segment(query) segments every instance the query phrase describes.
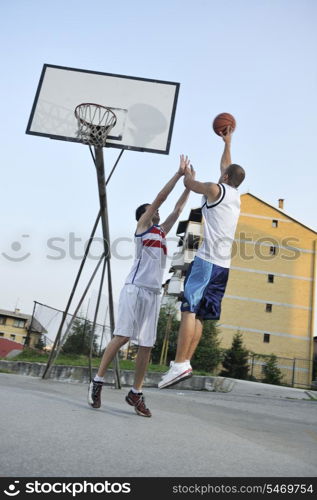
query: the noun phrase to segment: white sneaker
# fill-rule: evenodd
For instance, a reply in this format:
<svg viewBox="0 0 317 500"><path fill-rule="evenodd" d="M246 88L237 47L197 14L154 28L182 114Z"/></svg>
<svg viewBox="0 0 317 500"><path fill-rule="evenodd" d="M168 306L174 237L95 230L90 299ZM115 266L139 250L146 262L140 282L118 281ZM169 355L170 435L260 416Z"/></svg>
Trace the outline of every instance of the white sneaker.
<svg viewBox="0 0 317 500"><path fill-rule="evenodd" d="M165 372L164 372L163 376L165 376L168 372L170 368L174 365L175 361L170 361L169 369Z"/></svg>
<svg viewBox="0 0 317 500"><path fill-rule="evenodd" d="M175 361L171 360L173 361L170 361L169 369L166 372L165 371L163 376L165 376L168 372L171 367L175 364ZM185 360L184 364L185 362L189 367L191 370L192 372L192 368L190 364L190 360Z"/></svg>
<svg viewBox="0 0 317 500"><path fill-rule="evenodd" d="M192 376L192 368L189 361L182 362L184 363L179 363L171 362L170 368L166 374L162 378L158 385L158 388L162 389L173 385Z"/></svg>

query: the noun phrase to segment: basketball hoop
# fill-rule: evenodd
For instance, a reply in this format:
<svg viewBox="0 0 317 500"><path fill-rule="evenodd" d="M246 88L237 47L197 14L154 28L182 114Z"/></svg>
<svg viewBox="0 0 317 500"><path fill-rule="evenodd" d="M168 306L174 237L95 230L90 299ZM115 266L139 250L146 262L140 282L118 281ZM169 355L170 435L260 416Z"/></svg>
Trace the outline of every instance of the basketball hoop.
<svg viewBox="0 0 317 500"><path fill-rule="evenodd" d="M78 123L77 137L85 144L87 144L99 147L104 147L106 144L107 137L112 128L116 125L117 119L115 114L111 109L104 106L92 103L83 103L76 106L74 113Z"/></svg>

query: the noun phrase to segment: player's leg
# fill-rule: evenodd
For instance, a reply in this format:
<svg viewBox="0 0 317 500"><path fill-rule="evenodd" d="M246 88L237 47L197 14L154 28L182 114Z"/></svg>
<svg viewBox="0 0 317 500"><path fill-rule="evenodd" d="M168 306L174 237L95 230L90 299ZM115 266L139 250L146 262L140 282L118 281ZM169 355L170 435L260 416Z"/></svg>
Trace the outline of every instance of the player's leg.
<svg viewBox="0 0 317 500"><path fill-rule="evenodd" d="M204 295L204 292L210 280L213 266L211 263L196 257L193 262L186 277L184 285L184 296L181 307L182 315L177 344L177 349L175 363L182 363L191 358L200 339L202 331L200 321L196 319L196 314L199 309L201 301Z"/></svg>
<svg viewBox="0 0 317 500"><path fill-rule="evenodd" d="M146 289L140 289L138 298L138 302L136 306L137 325L135 335L133 339L139 346L136 360L136 364L134 382L133 386L126 397L126 402L133 406L138 415L146 417L151 417L151 412L145 404L145 399L142 390L145 375L150 358L152 348L155 342L160 305L160 295Z"/></svg>
<svg viewBox="0 0 317 500"><path fill-rule="evenodd" d="M108 367L114 358L118 351L129 339L129 337L115 335L109 343L103 354L103 356L97 373L93 380L90 382L88 392L88 402L91 407L96 409L101 407L101 392L104 381L104 376Z"/></svg>
<svg viewBox="0 0 317 500"><path fill-rule="evenodd" d="M195 331L187 353L186 360L191 360L201 339L203 328L203 324L202 320L196 317L195 324Z"/></svg>
<svg viewBox="0 0 317 500"><path fill-rule="evenodd" d="M158 386L161 389L168 387L184 380L192 375L192 369L188 355L193 352L193 348L196 347L201 335L199 325L196 332L196 314L200 304L205 289L209 282L212 270L212 264L197 257L196 256L187 273L184 285L184 295L181 308L182 312L181 323L178 335L176 356L175 361L159 383Z"/></svg>
<svg viewBox="0 0 317 500"><path fill-rule="evenodd" d="M101 404L101 392L104 381L104 376L110 364L119 350L130 338L133 334L134 328L134 320L136 296L133 289L131 290L129 285L125 285L121 291L119 300L118 319L114 333L114 336L105 350L96 375L89 385L88 394L88 403L93 408L100 408Z"/></svg>
<svg viewBox="0 0 317 500"><path fill-rule="evenodd" d="M119 349L129 341L130 337L123 336L119 335L115 335L109 343L106 348L103 354L99 367L97 374L98 378L103 378L110 364L113 360Z"/></svg>
<svg viewBox="0 0 317 500"><path fill-rule="evenodd" d="M142 392L142 388L146 371L147 369L150 358L152 347L139 346L136 361L135 374L133 387L140 392Z"/></svg>
<svg viewBox="0 0 317 500"><path fill-rule="evenodd" d="M194 312L184 311L181 317L181 322L179 330L177 344L177 348L175 360L176 363L183 363L189 359L187 356L194 338L195 334L196 316Z"/></svg>
<svg viewBox="0 0 317 500"><path fill-rule="evenodd" d="M142 388L146 371L148 366L149 361L152 347L148 347L140 346L137 353L135 373L134 382L133 386L126 397L126 402L132 406L133 406L137 414L141 416L148 417L152 416L151 412L145 404L145 400L143 395Z"/></svg>

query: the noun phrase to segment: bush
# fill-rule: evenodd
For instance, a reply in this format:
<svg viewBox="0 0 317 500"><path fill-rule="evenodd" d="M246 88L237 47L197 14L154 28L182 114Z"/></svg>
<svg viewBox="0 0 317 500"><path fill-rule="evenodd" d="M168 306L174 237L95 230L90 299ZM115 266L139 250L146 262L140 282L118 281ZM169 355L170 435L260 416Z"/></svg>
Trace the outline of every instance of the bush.
<svg viewBox="0 0 317 500"><path fill-rule="evenodd" d="M179 326L180 322L176 319L176 310L174 306L168 305L162 307L160 311L157 329L156 341L151 354L151 363L160 363L160 361L163 345L164 339L168 334L168 342L167 363L168 365L170 361L175 359L177 342L177 338Z"/></svg>
<svg viewBox="0 0 317 500"><path fill-rule="evenodd" d="M220 341L218 338L217 321L205 321L204 324L202 336L191 362L192 367L196 370L200 370L205 371L208 373L212 372L218 365L222 358L222 352L219 347Z"/></svg>
<svg viewBox="0 0 317 500"><path fill-rule="evenodd" d="M262 381L264 383L272 384L277 385L281 385L282 383L283 376L280 370L277 365L277 359L276 355L272 354L271 354L267 362L263 365L263 369L264 377Z"/></svg>
<svg viewBox="0 0 317 500"><path fill-rule="evenodd" d="M220 376L228 377L238 379L247 380L248 378L249 367L248 360L249 356L249 352L244 348L243 343L242 335L239 331L234 335L231 348L226 351L222 364L224 369L220 372Z"/></svg>
<svg viewBox="0 0 317 500"><path fill-rule="evenodd" d="M90 351L91 338L93 333L92 330L93 325L90 322L76 318L73 323L70 332L66 341L62 347L62 352L69 354L82 354L89 355ZM94 334L92 350L92 354L95 355L97 354L97 345L96 340L97 336Z"/></svg>

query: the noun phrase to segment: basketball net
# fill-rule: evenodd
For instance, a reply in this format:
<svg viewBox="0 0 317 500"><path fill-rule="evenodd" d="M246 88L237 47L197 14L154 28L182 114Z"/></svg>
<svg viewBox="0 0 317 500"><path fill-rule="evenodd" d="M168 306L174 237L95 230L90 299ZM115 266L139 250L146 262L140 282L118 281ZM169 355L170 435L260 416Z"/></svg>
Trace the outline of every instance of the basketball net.
<svg viewBox="0 0 317 500"><path fill-rule="evenodd" d="M77 106L74 111L78 126L77 133L77 137L82 143L103 148L106 144L107 138L112 128L116 125L117 119L115 114L111 109L104 106L92 103L82 103Z"/></svg>

